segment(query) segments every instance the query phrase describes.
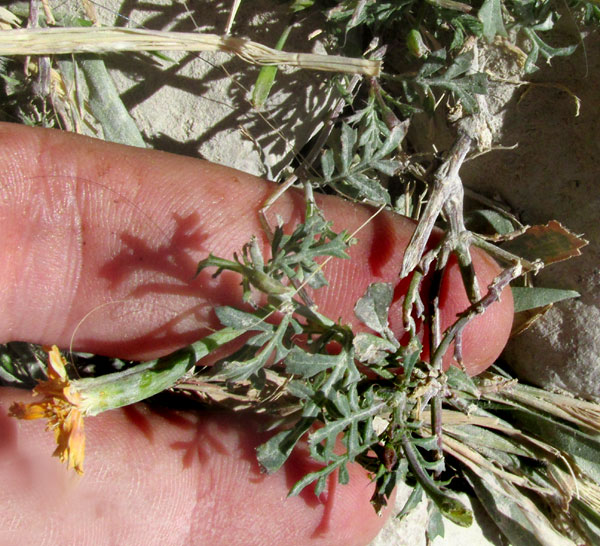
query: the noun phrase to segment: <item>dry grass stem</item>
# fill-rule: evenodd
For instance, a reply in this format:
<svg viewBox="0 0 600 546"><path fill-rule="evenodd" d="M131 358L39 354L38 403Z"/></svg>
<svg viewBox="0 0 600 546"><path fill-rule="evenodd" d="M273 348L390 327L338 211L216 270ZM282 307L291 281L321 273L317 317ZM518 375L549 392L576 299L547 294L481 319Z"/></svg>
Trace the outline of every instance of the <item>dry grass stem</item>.
<svg viewBox="0 0 600 546"><path fill-rule="evenodd" d="M83 53L96 53L122 51L221 51L231 53L252 64L280 66L284 65L313 70L378 76L381 68L381 61L318 54L294 53L279 51L246 39L210 34L173 32L106 27L100 28L35 28L0 31L0 55L41 55Z"/></svg>

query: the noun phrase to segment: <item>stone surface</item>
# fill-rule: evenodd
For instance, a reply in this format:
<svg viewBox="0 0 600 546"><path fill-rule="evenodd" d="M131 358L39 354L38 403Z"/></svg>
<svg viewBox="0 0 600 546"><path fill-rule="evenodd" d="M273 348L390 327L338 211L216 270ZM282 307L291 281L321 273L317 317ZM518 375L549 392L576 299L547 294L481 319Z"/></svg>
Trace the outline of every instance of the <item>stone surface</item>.
<svg viewBox="0 0 600 546"><path fill-rule="evenodd" d="M548 267L535 279L536 285L577 290L582 298L557 304L528 330L512 340L505 352L507 360L519 377L543 387L564 389L587 398L600 399L600 224L598 215L600 210L600 168L597 161L600 156L600 104L598 100L600 85L600 37L597 33L586 38L585 49L580 48L573 57L566 59L553 59L552 67L542 70L532 78L539 84L521 89L507 106L502 129L502 145L519 144L515 150L494 151L467 164L462 172L465 185L489 195L499 195L526 224L544 224L553 218L590 241L580 257ZM571 92L581 99L581 113L576 117L576 107Z"/></svg>
<svg viewBox="0 0 600 546"><path fill-rule="evenodd" d="M476 521L470 528L463 528L444 518L444 536L437 537L432 541L432 546L459 546L463 545L476 546L503 546L502 540L498 529L477 500L462 496L463 501L474 510ZM425 533L428 523L427 502L424 498L416 508L400 521L392 517L375 539L368 546L425 546L427 542ZM411 491L407 485L401 485L398 489L395 507L398 512L402 509Z"/></svg>
<svg viewBox="0 0 600 546"><path fill-rule="evenodd" d="M224 53L192 53L168 52L175 63L159 60L150 63L147 58L130 54L111 56L107 63L125 104L151 147L176 153L204 158L254 174L272 178L291 162L326 116L335 98L326 73L288 68L280 69L268 99L259 112L250 104L252 88L261 68ZM205 1L190 3L175 3L163 0L154 0L141 4L107 0L96 6L99 20L105 25L134 26L162 30L224 34L231 6L231 1ZM242 2L233 27L236 36L245 37L269 46L274 46L285 27L291 20L287 4L264 0ZM317 40L309 40L309 34L320 24L321 20L313 20L291 30L285 50L307 52L322 52L322 47Z"/></svg>

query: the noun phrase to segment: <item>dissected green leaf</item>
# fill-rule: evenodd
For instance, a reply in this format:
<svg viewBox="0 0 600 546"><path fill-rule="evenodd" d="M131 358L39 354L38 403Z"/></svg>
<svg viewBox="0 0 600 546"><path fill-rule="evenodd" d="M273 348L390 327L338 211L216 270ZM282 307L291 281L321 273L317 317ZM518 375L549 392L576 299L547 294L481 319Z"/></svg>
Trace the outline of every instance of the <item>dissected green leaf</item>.
<svg viewBox="0 0 600 546"><path fill-rule="evenodd" d="M525 72L528 73L534 71L537 67L535 66L538 60L539 53L549 62L554 56L567 56L573 54L577 48L577 44L571 46L555 48L546 43L533 28L525 28L524 31L531 42L531 47L525 65Z"/></svg>
<svg viewBox="0 0 600 546"><path fill-rule="evenodd" d="M568 299L580 297L578 292L571 290L549 288L537 287L520 287L516 286L511 288L514 301L515 313L542 307Z"/></svg>
<svg viewBox="0 0 600 546"><path fill-rule="evenodd" d="M414 477L429 497L436 505L442 514L450 520L460 526L467 527L471 525L473 521L473 513L458 497L455 493L447 489L432 478L425 469L427 467L436 466L435 463L427 463L420 454L414 444L414 440L404 436L402 440L402 446L410 468Z"/></svg>
<svg viewBox="0 0 600 546"><path fill-rule="evenodd" d="M222 374L229 380L236 381L243 381L249 378L255 377L261 384L264 379L264 375L263 368L272 360L277 362L284 358L289 352L290 348L284 343L286 335L290 335L288 328L292 319L288 313L281 320L278 326L266 335L261 334L254 343L252 339L247 342L247 345L255 345L260 348L256 351L253 351L249 358L240 359L241 356L246 356L247 347L243 348L229 358L223 361L215 366L215 373Z"/></svg>
<svg viewBox="0 0 600 546"><path fill-rule="evenodd" d="M266 442L260 445L256 450L258 462L265 471L270 474L275 472L281 468L290 455L293 449L302 436L307 432L314 422L316 418L317 412L315 407L314 415L302 418L292 429L282 431L276 434ZM309 480L307 484L312 482Z"/></svg>
<svg viewBox="0 0 600 546"><path fill-rule="evenodd" d="M445 65L446 54L442 50L428 57L428 62L421 69L415 81L416 84L423 86L426 90L430 87L438 87L451 92L462 105L467 113L473 113L477 111L478 107L475 95L487 93L487 75L481 72L470 74L466 74L473 64L473 51L469 51L456 57L450 66L442 74L437 74Z"/></svg>
<svg viewBox="0 0 600 546"><path fill-rule="evenodd" d="M222 306L215 309L215 313L222 324L226 326L240 330L259 330L265 332L273 332L275 327L271 324L266 322L254 314L229 306Z"/></svg>
<svg viewBox="0 0 600 546"><path fill-rule="evenodd" d="M294 347L287 356L285 360L286 371L293 375L299 375L304 378L309 378L320 373L334 368L341 365L340 360L346 357L342 354L335 355L319 354L310 354L298 347Z"/></svg>
<svg viewBox="0 0 600 546"><path fill-rule="evenodd" d="M416 484L412 490L408 498L400 512L396 515L396 519L401 520L412 512L420 503L423 497L424 492L422 487L420 484Z"/></svg>

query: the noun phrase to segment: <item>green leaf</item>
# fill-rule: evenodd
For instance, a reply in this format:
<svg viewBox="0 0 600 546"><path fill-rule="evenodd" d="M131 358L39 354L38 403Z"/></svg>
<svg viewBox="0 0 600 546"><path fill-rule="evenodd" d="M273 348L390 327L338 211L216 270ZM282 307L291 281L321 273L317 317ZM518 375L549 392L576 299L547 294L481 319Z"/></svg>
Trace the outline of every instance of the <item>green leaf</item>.
<svg viewBox="0 0 600 546"><path fill-rule="evenodd" d="M555 56L570 56L577 48L577 44L571 46L556 48L551 46L542 40L534 29L530 28L522 29L531 42L531 49L529 53L524 68L526 74L534 71L537 69L536 64L540 53L546 58L548 62Z"/></svg>
<svg viewBox="0 0 600 546"><path fill-rule="evenodd" d="M29 343L21 342L11 342L4 345L0 345L0 386L5 386L30 389L34 387L38 381L44 380L46 376L44 365L42 363L47 361L47 354L38 346Z"/></svg>
<svg viewBox="0 0 600 546"><path fill-rule="evenodd" d="M381 335L387 336L389 331L388 320L389 309L393 298L393 289L391 283L372 283L369 286L365 295L357 301L354 310L356 316L367 326Z"/></svg>
<svg viewBox="0 0 600 546"><path fill-rule="evenodd" d="M579 499L574 498L571 503L571 512L577 519L580 527L588 541L589 544L600 544L600 514L592 509Z"/></svg>
<svg viewBox="0 0 600 546"><path fill-rule="evenodd" d="M311 354L295 346L290 352L285 359L285 366L288 373L294 375L298 375L305 379L310 378L320 373L340 366L340 360L346 357L342 354L335 355L317 354Z"/></svg>
<svg viewBox="0 0 600 546"><path fill-rule="evenodd" d="M474 52L470 50L456 57L450 66L446 70L444 73L444 79L449 80L455 79L464 74L473 66L474 58Z"/></svg>
<svg viewBox="0 0 600 546"><path fill-rule="evenodd" d="M442 513L438 507L434 502L430 501L428 504L428 520L426 534L428 542L433 542L438 537L443 538L445 533L443 518Z"/></svg>
<svg viewBox="0 0 600 546"><path fill-rule="evenodd" d="M535 458L535 453L526 449L516 441L501 435L489 429L480 426L468 425L450 425L444 428L450 435L460 440L474 449L483 453L489 454L488 459L495 459L494 451L501 458L503 453Z"/></svg>
<svg viewBox="0 0 600 546"><path fill-rule="evenodd" d="M333 150L328 149L323 152L321 156L321 164L323 172L323 176L326 181L330 180L333 175L335 168L335 166Z"/></svg>
<svg viewBox="0 0 600 546"><path fill-rule="evenodd" d="M400 162L392 160L374 160L371 162L371 166L378 171L388 176L394 176L400 167Z"/></svg>
<svg viewBox="0 0 600 546"><path fill-rule="evenodd" d="M316 0L294 0L290 8L293 12L297 12L312 7L315 1Z"/></svg>
<svg viewBox="0 0 600 546"><path fill-rule="evenodd" d="M292 429L282 431L278 433L257 448L257 458L260 465L267 473L271 474L280 469L288 458L297 442L309 429L315 421L316 411L314 416L305 417L296 423Z"/></svg>
<svg viewBox="0 0 600 546"><path fill-rule="evenodd" d="M515 308L515 312L519 312L542 307L551 304L568 299L580 297L579 293L573 290L537 287L520 287L511 287Z"/></svg>
<svg viewBox="0 0 600 546"><path fill-rule="evenodd" d="M348 124L344 123L342 126L340 136L341 148L341 152L339 156L341 167L341 171L345 173L349 171L354 157L354 148L356 144L357 138L356 130L352 129Z"/></svg>
<svg viewBox="0 0 600 546"><path fill-rule="evenodd" d="M446 489L441 485L433 480L424 468L423 459L414 446L412 440L405 436L402 437L402 446L410 468L415 478L422 487L429 497L437 506L443 515L459 526L467 527L471 525L473 521L473 513L454 493Z"/></svg>
<svg viewBox="0 0 600 546"><path fill-rule="evenodd" d="M507 37L507 33L504 24L502 12L502 4L501 0L485 0L482 5L478 13L478 18L483 24L483 34L488 43L492 43L496 35Z"/></svg>
<svg viewBox="0 0 600 546"><path fill-rule="evenodd" d="M222 374L228 379L234 381L243 381L253 377L262 384L263 376L262 369L266 364L272 360L278 362L288 354L289 349L283 345L283 340L292 319L290 314L284 315L276 329L273 333L269 332L270 336L265 336L265 341L268 340L255 354L254 356L245 360L231 360L227 359L215 366L215 374Z"/></svg>
<svg viewBox="0 0 600 546"><path fill-rule="evenodd" d="M479 398L480 392L477 386L471 377L469 376L457 366L451 366L446 372L447 384L454 389L462 391L476 398Z"/></svg>
<svg viewBox="0 0 600 546"><path fill-rule="evenodd" d="M346 189L345 193L349 193L351 197L360 200L366 200L376 205L385 204L390 204L390 196L386 189L381 186L378 182L371 179L366 175L359 173L347 175L344 181ZM354 191L347 191L350 189Z"/></svg>
<svg viewBox="0 0 600 546"><path fill-rule="evenodd" d="M430 86L437 87L450 91L469 114L477 111L477 102L473 94L487 94L487 76L483 73L465 74L473 66L474 54L471 50L458 56L442 75L434 76L445 64L446 55L444 50L439 51L434 63L429 61L422 67L415 81L426 89ZM428 60L434 59L433 53Z"/></svg>
<svg viewBox="0 0 600 546"><path fill-rule="evenodd" d="M512 546L573 546L573 542L557 532L547 518L530 499L525 496L515 487L510 483L497 477L493 473L484 470L480 467L472 467L477 469L477 475L472 469L466 468L462 471L474 490L477 496L495 524L499 527Z"/></svg>
<svg viewBox="0 0 600 546"><path fill-rule="evenodd" d="M260 71L254 86L252 94L252 103L255 108L260 109L262 108L267 99L274 82L277 71L277 66L263 66ZM282 50L293 27L293 25L288 25L284 30L274 48L276 50Z"/></svg>
<svg viewBox="0 0 600 546"><path fill-rule="evenodd" d="M509 410L511 423L536 436L567 454L572 458L583 472L597 483L600 483L600 461L598 457L600 450L600 435L594 435L588 434L568 425L562 423L537 411L533 411L523 408Z"/></svg>
<svg viewBox="0 0 600 546"><path fill-rule="evenodd" d="M133 119L124 105L103 60L99 59L89 59L80 58L78 62L82 68L90 93L89 102L93 115L101 124L105 140L144 148L146 145L142 136Z"/></svg>
<svg viewBox="0 0 600 546"><path fill-rule="evenodd" d="M341 408L343 413L342 417L332 422L310 434L309 439L309 444L318 444L324 441L332 448L335 446L338 435L351 426L364 421L380 412L385 406L384 402L377 403L370 405L365 404L366 407L361 407L356 404L351 404L345 396L341 393L337 391L337 396L336 405ZM366 449L371 446L369 444L358 449L348 449L354 453ZM343 403L348 404L344 409Z"/></svg>
<svg viewBox="0 0 600 546"><path fill-rule="evenodd" d="M385 157L393 152L397 151L400 144L405 136L406 132L403 127L394 127L381 147L377 151L374 159L381 159Z"/></svg>
<svg viewBox="0 0 600 546"><path fill-rule="evenodd" d="M493 210L485 209L479 209L469 213L468 218L466 219L469 229L483 233L489 233L489 228L492 228L494 234L506 234L514 231L515 227L510 219L505 215Z"/></svg>
<svg viewBox="0 0 600 546"><path fill-rule="evenodd" d="M323 491L326 484L326 478L334 471L346 462L344 457L340 457L337 461L317 471L309 473L295 483L287 496L296 496L306 487L315 481L317 481L317 486L315 489L315 495L319 496Z"/></svg>
<svg viewBox="0 0 600 546"><path fill-rule="evenodd" d="M254 314L246 312L230 306L223 306L215 308L215 313L222 324L229 327L240 330L257 330L270 333L274 331L274 326Z"/></svg>
<svg viewBox="0 0 600 546"><path fill-rule="evenodd" d="M452 92L455 98L459 100L467 113L471 114L478 111L477 101L473 95L478 94L482 95L487 94L488 90L486 73L476 73L454 80L449 80L437 78L428 80L429 85L440 87L448 90Z"/></svg>
<svg viewBox="0 0 600 546"><path fill-rule="evenodd" d="M396 515L396 519L401 520L408 515L418 506L421 501L423 497L423 489L421 485L417 483L413 489L409 497L402 508L400 512Z"/></svg>
<svg viewBox="0 0 600 546"><path fill-rule="evenodd" d="M396 345L381 337L371 334L362 332L358 334L354 337L353 344L355 354L359 361L370 364L377 364L386 358L390 353L394 353L397 349Z"/></svg>

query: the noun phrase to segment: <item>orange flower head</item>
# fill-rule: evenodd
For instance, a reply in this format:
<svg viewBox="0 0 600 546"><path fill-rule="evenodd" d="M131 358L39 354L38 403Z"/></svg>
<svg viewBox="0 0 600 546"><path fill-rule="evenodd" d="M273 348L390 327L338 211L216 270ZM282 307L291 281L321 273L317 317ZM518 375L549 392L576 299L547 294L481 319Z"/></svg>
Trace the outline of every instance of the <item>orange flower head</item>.
<svg viewBox="0 0 600 546"><path fill-rule="evenodd" d="M44 396L40 401L27 404L16 402L9 408L9 414L17 418L27 420L44 418L48 420L47 429L54 432L57 447L53 454L63 462L67 461L67 466L82 475L85 450L85 440L83 420L84 413L81 407L81 396L73 389L66 372L66 363L57 346L53 345L49 352L49 361L47 371L48 379L39 383L33 390L34 396L39 395Z"/></svg>

